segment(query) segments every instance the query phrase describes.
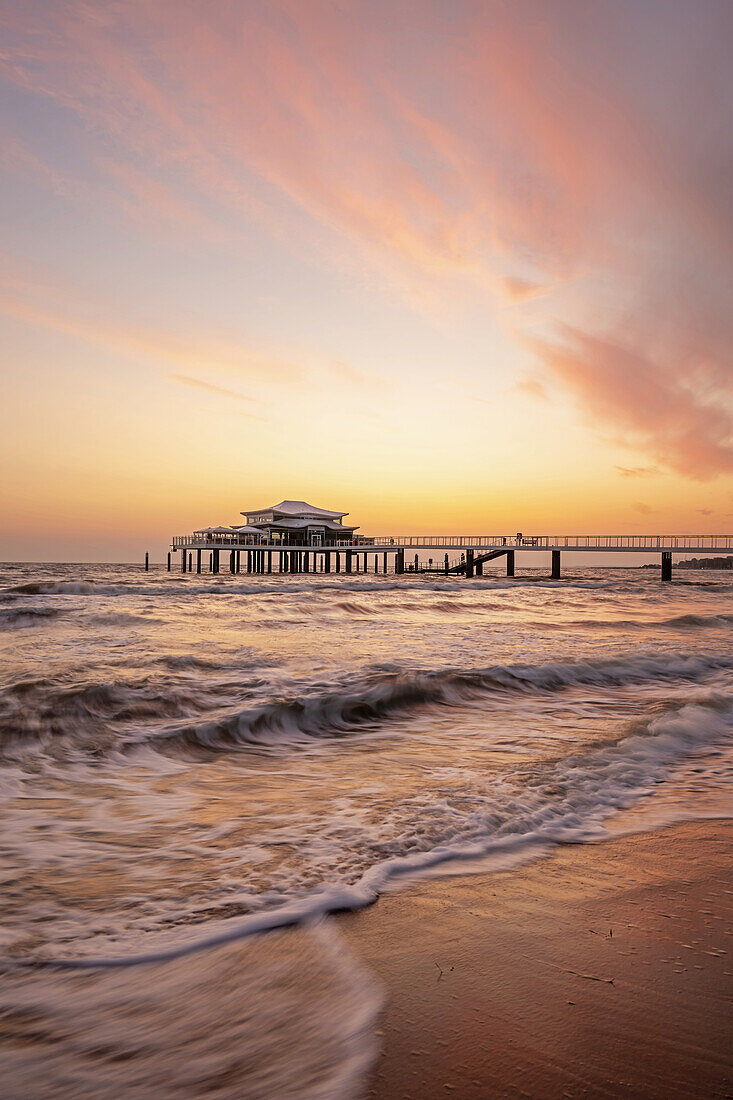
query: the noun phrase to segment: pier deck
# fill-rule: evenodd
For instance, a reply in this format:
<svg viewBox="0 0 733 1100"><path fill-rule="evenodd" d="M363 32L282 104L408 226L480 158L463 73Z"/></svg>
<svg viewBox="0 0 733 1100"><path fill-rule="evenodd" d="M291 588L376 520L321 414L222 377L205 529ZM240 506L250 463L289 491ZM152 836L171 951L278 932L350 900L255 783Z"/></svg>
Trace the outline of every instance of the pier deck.
<svg viewBox="0 0 733 1100"><path fill-rule="evenodd" d="M193 571L194 553L197 573L201 573L203 554L209 554L209 571L219 573L221 551L228 552L230 573L242 572L242 557L248 573L365 572L392 572L398 574L427 572L460 575L470 578L482 574L484 563L502 557L506 559L506 576L515 576L516 553L551 553L553 579L561 577L561 555L569 552L660 555L662 581L672 580L672 553L733 553L733 535L632 535L396 536L359 537L325 545L261 541L249 534L219 528L216 533L197 533L172 538L171 552L181 551L181 572ZM172 555L168 554L168 567L170 571Z"/></svg>

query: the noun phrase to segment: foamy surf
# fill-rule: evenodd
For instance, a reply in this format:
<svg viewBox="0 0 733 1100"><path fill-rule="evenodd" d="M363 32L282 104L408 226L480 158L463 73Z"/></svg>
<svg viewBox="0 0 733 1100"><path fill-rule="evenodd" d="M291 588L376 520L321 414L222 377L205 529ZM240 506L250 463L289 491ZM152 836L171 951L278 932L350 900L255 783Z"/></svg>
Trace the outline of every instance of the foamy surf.
<svg viewBox="0 0 733 1100"><path fill-rule="evenodd" d="M559 844L598 842L606 837L605 821L620 810L628 810L653 794L657 786L672 778L676 767L693 756L713 756L716 768L725 752L728 777L733 779L733 703L729 697L710 696L705 702L689 703L656 716L634 731L591 752L568 757L530 777L512 772L495 779L490 787L464 805L463 812L442 798L425 794L408 815L397 813L379 826L362 831L360 852L390 851L396 854L367 863L352 882L354 863L345 865L343 882L325 879L314 889L304 889L305 882L290 884L291 899L286 893L268 892L260 910L241 919L211 920L209 934L193 936L185 929L193 914L187 914L181 928L157 936L158 944L143 952L68 958L63 951L41 956L49 965L108 968L166 961L246 937L282 929L344 910L357 910L375 903L381 895L450 865L457 874L461 864L482 861L482 870L500 869L546 853ZM415 825L422 820L431 820L431 831L415 833Z"/></svg>

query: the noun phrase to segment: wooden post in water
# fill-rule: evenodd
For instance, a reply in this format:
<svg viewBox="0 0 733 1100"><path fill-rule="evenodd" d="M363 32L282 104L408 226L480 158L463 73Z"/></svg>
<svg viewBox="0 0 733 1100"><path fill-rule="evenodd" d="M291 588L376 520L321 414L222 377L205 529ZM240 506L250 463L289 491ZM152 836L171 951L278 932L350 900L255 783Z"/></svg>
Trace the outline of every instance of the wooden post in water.
<svg viewBox="0 0 733 1100"><path fill-rule="evenodd" d="M404 549L400 548L396 553L395 560L395 573L398 575L403 575L405 570Z"/></svg>
<svg viewBox="0 0 733 1100"><path fill-rule="evenodd" d="M515 577L515 551L511 549L507 551L506 558L506 573L507 577Z"/></svg>
<svg viewBox="0 0 733 1100"><path fill-rule="evenodd" d="M330 574L331 570L331 551L325 551L323 556L324 558L324 572Z"/></svg>
<svg viewBox="0 0 733 1100"><path fill-rule="evenodd" d="M304 554L304 572L308 573L310 570L310 554L308 550Z"/></svg>
<svg viewBox="0 0 733 1100"><path fill-rule="evenodd" d="M475 565L475 573L478 577L483 575L483 568L484 562L477 562Z"/></svg>
<svg viewBox="0 0 733 1100"><path fill-rule="evenodd" d="M349 575L352 571L352 551L347 550L345 554L345 572Z"/></svg>
<svg viewBox="0 0 733 1100"><path fill-rule="evenodd" d="M267 573L270 574L272 573L272 552L270 549L267 553Z"/></svg>
<svg viewBox="0 0 733 1100"><path fill-rule="evenodd" d="M189 552L188 557L188 573L192 572L192 554L193 553Z"/></svg>
<svg viewBox="0 0 733 1100"><path fill-rule="evenodd" d="M418 571L419 563L419 556L416 552L414 559L414 569L416 573Z"/></svg>
<svg viewBox="0 0 733 1100"><path fill-rule="evenodd" d="M186 572L186 553L185 549L182 549L181 554L181 571L184 575Z"/></svg>
<svg viewBox="0 0 733 1100"><path fill-rule="evenodd" d="M197 548L197 566L196 570L197 574L201 574L202 568L202 553L201 548Z"/></svg>
<svg viewBox="0 0 733 1100"><path fill-rule="evenodd" d="M474 578L474 549L466 549L466 578Z"/></svg>
<svg viewBox="0 0 733 1100"><path fill-rule="evenodd" d="M236 554L236 573L238 574L240 573L241 559L241 551L237 549Z"/></svg>
<svg viewBox="0 0 733 1100"><path fill-rule="evenodd" d="M169 550L167 557L167 571L171 573L171 554Z"/></svg>
<svg viewBox="0 0 733 1100"><path fill-rule="evenodd" d="M444 569L446 574L448 574L449 570L449 558L448 553L446 553L444 559Z"/></svg>
<svg viewBox="0 0 733 1100"><path fill-rule="evenodd" d="M212 573L213 571L213 552L210 552L209 559L209 572Z"/></svg>
<svg viewBox="0 0 733 1100"><path fill-rule="evenodd" d="M663 551L661 557L661 579L663 583L670 583L672 580L672 551Z"/></svg>
<svg viewBox="0 0 733 1100"><path fill-rule="evenodd" d="M383 557L383 573L386 575L388 571L388 556L387 552L384 552Z"/></svg>
<svg viewBox="0 0 733 1100"><path fill-rule="evenodd" d="M220 568L220 552L218 548L213 550L213 571L215 574L219 574Z"/></svg>
<svg viewBox="0 0 733 1100"><path fill-rule="evenodd" d="M236 562L235 555L235 551L231 549L230 554L230 574L234 576Z"/></svg>
<svg viewBox="0 0 733 1100"><path fill-rule="evenodd" d="M338 550L335 555L335 569L336 573L340 573L341 563L341 555Z"/></svg>
<svg viewBox="0 0 733 1100"><path fill-rule="evenodd" d="M145 552L145 572L149 571L149 552Z"/></svg>
<svg viewBox="0 0 733 1100"><path fill-rule="evenodd" d="M552 579L560 579L561 575L561 554L560 550L552 550Z"/></svg>

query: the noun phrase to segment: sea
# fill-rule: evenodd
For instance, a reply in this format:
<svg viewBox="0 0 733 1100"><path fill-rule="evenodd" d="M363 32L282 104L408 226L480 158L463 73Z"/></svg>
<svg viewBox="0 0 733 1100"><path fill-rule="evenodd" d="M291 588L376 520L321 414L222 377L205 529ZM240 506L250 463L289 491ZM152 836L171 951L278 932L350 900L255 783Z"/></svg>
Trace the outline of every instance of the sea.
<svg viewBox="0 0 733 1100"><path fill-rule="evenodd" d="M557 582L530 568L509 579L497 572L472 579L437 575L188 575L135 565L0 564L0 1059L3 1097L349 1097L361 1095L379 1049L379 1015L385 991L340 936L338 913L380 904L380 898L429 875L506 874L528 860L548 859L560 844L602 844L607 837L650 831L680 820L730 816L733 805L733 573L675 570L673 585L661 585L658 568L572 568Z"/></svg>

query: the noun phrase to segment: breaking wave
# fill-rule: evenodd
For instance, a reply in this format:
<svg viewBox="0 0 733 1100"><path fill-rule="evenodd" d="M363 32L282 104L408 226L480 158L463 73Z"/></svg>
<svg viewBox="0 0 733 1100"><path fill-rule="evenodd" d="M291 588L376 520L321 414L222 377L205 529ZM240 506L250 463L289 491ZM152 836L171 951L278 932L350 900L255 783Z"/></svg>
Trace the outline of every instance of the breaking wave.
<svg viewBox="0 0 733 1100"><path fill-rule="evenodd" d="M426 707L459 707L488 701L492 695L550 693L578 686L599 688L658 682L698 682L719 670L733 670L733 657L689 657L669 655L598 661L499 666L467 671L447 669L420 672L401 669L382 669L349 686L266 702L220 720L145 735L145 741L164 751L176 746L214 752L254 746L260 747L305 744L321 738L333 738L360 731L379 730L385 719L409 715Z"/></svg>

